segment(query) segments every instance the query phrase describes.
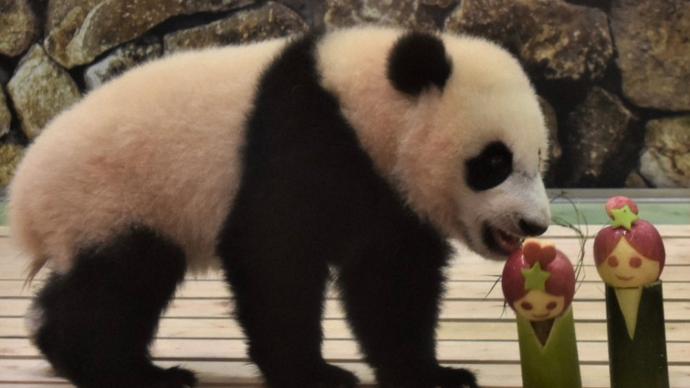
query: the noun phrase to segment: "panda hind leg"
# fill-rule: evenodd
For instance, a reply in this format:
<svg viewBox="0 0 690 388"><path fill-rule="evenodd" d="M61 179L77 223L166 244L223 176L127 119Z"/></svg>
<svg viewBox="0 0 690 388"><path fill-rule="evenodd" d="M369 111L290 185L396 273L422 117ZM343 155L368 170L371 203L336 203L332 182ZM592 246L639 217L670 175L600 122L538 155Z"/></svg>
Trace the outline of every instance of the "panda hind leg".
<svg viewBox="0 0 690 388"><path fill-rule="evenodd" d="M186 263L183 251L177 246L148 228L136 226L106 244L83 250L76 256L73 267L65 274L53 275L35 299L31 313L37 321L33 326L34 342L57 371L80 387L177 388L194 386L197 380L192 372L179 368L162 369L152 364L148 350L157 328L159 318L185 274Z"/></svg>

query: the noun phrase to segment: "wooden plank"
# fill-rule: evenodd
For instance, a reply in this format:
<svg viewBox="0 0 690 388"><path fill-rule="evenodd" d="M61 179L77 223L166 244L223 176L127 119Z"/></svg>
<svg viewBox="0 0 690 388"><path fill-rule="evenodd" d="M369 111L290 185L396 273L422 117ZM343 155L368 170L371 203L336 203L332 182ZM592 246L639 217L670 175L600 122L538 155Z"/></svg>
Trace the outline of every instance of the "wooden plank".
<svg viewBox="0 0 690 388"><path fill-rule="evenodd" d="M202 381L202 385L213 384L221 384L234 387L243 386L255 386L260 381L257 377L258 373L256 367L245 362L230 362L208 361L187 362L165 361L157 361L158 365L165 367L180 365L194 370ZM14 360L0 359L0 382L10 384L21 382L36 384L66 383L64 379L56 376L50 366L46 361L38 359L20 360ZM364 374L366 370L362 364L360 372Z"/></svg>
<svg viewBox="0 0 690 388"><path fill-rule="evenodd" d="M498 278L502 272L504 262L484 260L473 261L455 260L451 261L450 266L446 271L449 280L462 281L485 281L494 280ZM678 282L690 279L690 264L677 265L670 264L663 272L660 278L665 282ZM188 276L187 281L198 281L223 280L224 276L222 272L210 272L203 276ZM585 273L585 277L580 281L589 282L601 282L594 266L590 264L584 265ZM5 276L0 275L0 280L13 280L21 282L24 280L20 271L15 268L10 268L4 274ZM677 257L690 262L690 249L687 254L679 255ZM47 271L42 271L36 280L42 280L46 278Z"/></svg>
<svg viewBox="0 0 690 388"><path fill-rule="evenodd" d="M486 280L477 280L472 281L452 280L446 283L446 289L445 300L503 300L503 294L499 283L494 287L495 281L490 279ZM232 295L228 290L225 281L218 279L208 280L188 280L181 285L176 295L176 299L193 299L197 298L214 299L230 299ZM23 280L0 280L0 298L31 298L45 283L41 280L36 280L27 288L23 288ZM577 300L604 300L604 285L598 278L594 269L586 268L586 280L579 283L576 295ZM676 282L666 282L664 286L665 300L690 300L690 283L683 280ZM338 293L334 290L329 288L327 299L338 299ZM678 268L668 267L667 271L674 271Z"/></svg>
<svg viewBox="0 0 690 388"><path fill-rule="evenodd" d="M179 360L203 360L216 359L228 361L240 361L246 359L245 340L228 340L212 338L214 339L158 339L153 346L153 353L158 359ZM500 341L496 340L482 341L454 341L442 340L438 342L438 357L445 362L471 363L476 362L519 362L519 353L516 341ZM325 340L323 348L325 356L331 360L346 361L357 361L361 358L353 341ZM40 357L36 349L25 339L1 339L0 344L0 353L3 358L36 358ZM606 343L602 341L591 342L582 341L578 343L581 362L607 363L607 352ZM668 347L669 361L675 365L689 365L690 347L688 342L669 342Z"/></svg>
<svg viewBox="0 0 690 388"><path fill-rule="evenodd" d="M185 367L189 367L198 372L201 380L201 387L215 387L219 386L237 388L250 388L262 387L259 379L254 377L255 369L242 363L233 363L208 361L183 363ZM510 364L483 364L469 366L478 376L483 388L520 388L520 369L518 365ZM15 372L9 377L18 377L25 381L37 380L36 372L44 372L47 365L40 361L22 360L9 364L0 360L0 379L5 379L2 371L10 369ZM609 388L608 367L600 365L582 365L583 384L590 388ZM350 363L338 363L337 365L352 371L360 377L364 382L360 387L374 387L372 373L365 365ZM670 370L671 386L679 388L690 386L690 369L685 367L672 367ZM30 382L20 385L14 382L0 384L21 388L37 388L58 387L62 388L71 385L59 384L62 380L53 378L52 380L45 379L39 382ZM175 362L160 362L164 366L173 366ZM229 372L237 377L229 377Z"/></svg>
<svg viewBox="0 0 690 388"><path fill-rule="evenodd" d="M152 354L156 359L175 361L191 360L247 361L245 340L205 339L157 339L152 346ZM501 341L497 340L481 341L454 341L442 340L437 342L437 355L440 361L451 363L519 363L519 350L517 341ZM354 341L344 340L324 340L322 347L324 357L330 360L341 362L360 362L362 358ZM22 359L41 358L40 352L26 339L0 339L0 359ZM602 341L591 342L579 340L578 345L579 356L582 363L595 363L604 365L608 364L608 350L606 342ZM690 366L690 342L668 342L667 349L669 364L684 366Z"/></svg>
<svg viewBox="0 0 690 388"><path fill-rule="evenodd" d="M201 386L220 386L236 388L260 387L260 379L256 377L256 368L252 365L242 362L196 361L187 361L181 363L183 367L189 368L197 372L201 382ZM65 381L54 376L46 362L42 360L0 360L0 383L25 388L30 386L41 387L63 387ZM483 388L521 388L521 377L519 365L515 364L505 364L487 363L470 365L444 364L456 367L466 367L477 373L479 381ZM581 368L584 385L589 388L609 388L608 366L603 365L582 365ZM673 366L669 369L671 386L677 388L690 387L690 367L680 366ZM362 387L373 387L373 374L367 366L361 363L334 363L353 372L363 381ZM159 361L160 366L168 367L180 364L179 362ZM18 381L29 385L17 385Z"/></svg>
<svg viewBox="0 0 690 388"><path fill-rule="evenodd" d="M511 309L504 306L502 302L494 301L444 301L442 315L445 319L478 320L508 320L513 319L514 315ZM231 302L226 300L187 299L174 301L164 316L174 318L194 317L199 318L225 318L231 314ZM598 301L582 301L576 300L573 304L576 320L600 320L605 318L605 304ZM664 303L666 320L670 322L677 321L690 321L690 301L668 301ZM0 317L22 317L28 308L30 301L25 299L5 299L0 302ZM344 314L338 301L328 300L325 307L325 318L342 318Z"/></svg>
<svg viewBox="0 0 690 388"><path fill-rule="evenodd" d="M194 361L183 362L182 366L196 371L201 381L201 386L220 386L238 388L258 387L262 386L256 375L256 367L242 362ZM42 360L0 360L0 384L8 384L24 388L31 386L40 387L65 386L60 384L63 380L54 376L46 362ZM490 364L482 364L464 365L476 373L483 388L520 388L520 367L516 364ZM592 388L604 388L609 386L608 377L608 368L603 365L582 365L582 374L585 386ZM373 375L371 371L366 365L359 363L337 363L335 364L353 372L365 383L361 387L373 387ZM672 387L690 387L690 367L671 367L670 371ZM165 367L173 366L180 363L160 360L158 364ZM30 385L15 385L18 380ZM445 364L451 366L462 367L463 365L451 364Z"/></svg>
<svg viewBox="0 0 690 388"><path fill-rule="evenodd" d="M472 300L503 301L503 296L500 284L494 286L494 281L490 280L482 281L450 281L445 284L447 289L444 300ZM221 280L197 281L191 280L183 283L176 295L176 299L229 299L233 296L228 290L225 282ZM3 299L19 299L23 298L31 299L44 283L40 280L35 281L27 290L22 288L23 281L15 280L0 280L0 305ZM576 295L576 299L582 301L589 301L604 300L604 284L597 280L580 282ZM668 301L690 301L690 281L679 281L677 282L665 282L664 287L664 298ZM335 290L329 289L327 299L338 299L339 297ZM587 272L587 278L595 278L596 273ZM669 268L670 272L676 268Z"/></svg>
<svg viewBox="0 0 690 388"><path fill-rule="evenodd" d="M168 339L178 338L183 339L207 339L211 338L226 339L244 339L243 333L236 321L230 318L208 319L165 318L161 320L157 337ZM436 336L440 340L476 340L480 341L489 340L517 340L517 331L515 322L509 320L503 321L456 321L440 320ZM581 321L576 323L577 339L583 341L605 341L607 337L605 321L585 322ZM346 322L341 319L327 319L322 322L325 339L345 340L354 338ZM0 318L0 338L26 338L27 334L23 318ZM678 342L683 341L690 342L690 322L676 323L669 321L666 325L666 336L668 341Z"/></svg>
<svg viewBox="0 0 690 388"><path fill-rule="evenodd" d="M260 381L256 376L256 367L244 363L230 362L204 361L206 362L186 362L182 365L197 372L203 386L220 384L230 387L257 387ZM16 384L16 382L24 382L38 386L45 386L40 384L58 384L65 381L53 376L47 363L41 360L0 360L0 384ZM520 386L505 382L520 382L519 365L473 365L469 368L477 373L484 388L498 387L505 388L512 388ZM586 375L585 382L589 387L607 387L607 368L597 365L583 366L583 375ZM355 373L367 386L371 386L373 379L373 375L370 369L361 363L337 363L336 365L343 367ZM681 370L673 375L675 381L683 378ZM158 362L163 366L173 366L175 362Z"/></svg>

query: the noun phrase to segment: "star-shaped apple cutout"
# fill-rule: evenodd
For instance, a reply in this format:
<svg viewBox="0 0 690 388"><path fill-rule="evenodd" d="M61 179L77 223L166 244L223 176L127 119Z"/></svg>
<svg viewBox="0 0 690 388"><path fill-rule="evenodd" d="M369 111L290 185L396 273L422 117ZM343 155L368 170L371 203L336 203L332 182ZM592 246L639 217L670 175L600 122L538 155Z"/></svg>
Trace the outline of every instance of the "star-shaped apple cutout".
<svg viewBox="0 0 690 388"><path fill-rule="evenodd" d="M629 231L631 230L635 222L639 220L639 216L632 211L628 205L624 205L622 208L616 209L611 209L610 212L612 219L611 224L613 228L618 228L622 227Z"/></svg>
<svg viewBox="0 0 690 388"><path fill-rule="evenodd" d="M543 271L541 267L541 263L538 262L529 269L527 270L522 270L522 274L525 279L525 290L534 290L545 291L545 284L551 275L548 271Z"/></svg>

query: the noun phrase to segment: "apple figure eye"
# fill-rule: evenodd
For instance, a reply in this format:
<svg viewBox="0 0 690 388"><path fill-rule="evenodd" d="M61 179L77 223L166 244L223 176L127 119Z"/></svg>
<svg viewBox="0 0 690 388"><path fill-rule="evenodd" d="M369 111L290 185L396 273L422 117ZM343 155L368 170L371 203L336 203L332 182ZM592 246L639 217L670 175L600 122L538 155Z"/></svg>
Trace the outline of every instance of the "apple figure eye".
<svg viewBox="0 0 690 388"><path fill-rule="evenodd" d="M634 268L639 268L642 264L642 260L638 257L634 257L630 259L629 265Z"/></svg>
<svg viewBox="0 0 690 388"><path fill-rule="evenodd" d="M521 307L526 310L531 310L533 307L531 303L525 301L521 303Z"/></svg>
<svg viewBox="0 0 690 388"><path fill-rule="evenodd" d="M553 310L557 307L557 303L555 301L551 301L553 302L548 303L546 307L549 310Z"/></svg>
<svg viewBox="0 0 690 388"><path fill-rule="evenodd" d="M616 256L610 256L607 261L609 266L613 267L617 267L619 264L619 262Z"/></svg>

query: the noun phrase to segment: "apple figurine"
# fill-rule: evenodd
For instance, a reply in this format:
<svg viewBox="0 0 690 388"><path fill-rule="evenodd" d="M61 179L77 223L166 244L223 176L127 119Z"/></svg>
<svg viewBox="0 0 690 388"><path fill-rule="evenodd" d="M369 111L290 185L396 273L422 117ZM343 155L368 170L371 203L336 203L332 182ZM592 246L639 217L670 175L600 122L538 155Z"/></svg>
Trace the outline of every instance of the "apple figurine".
<svg viewBox="0 0 690 388"><path fill-rule="evenodd" d="M665 251L663 241L657 229L650 223L640 218L637 204L627 197L617 196L609 199L604 207L611 220L611 224L598 232L594 242L594 258L598 273L606 284L607 326L608 330L611 388L634 388L638 387L661 388L669 388L664 321L662 283L659 279L665 263Z"/></svg>
<svg viewBox="0 0 690 388"><path fill-rule="evenodd" d="M505 265L502 276L502 287L506 301L516 313L521 360L523 388L542 388L546 387L581 388L581 382L573 316L571 304L575 293L575 275L572 264L565 254L555 248L554 244L534 239L527 239L521 248L510 256Z"/></svg>
<svg viewBox="0 0 690 388"><path fill-rule="evenodd" d="M604 228L596 235L594 246L594 256L597 269L604 282L616 288L640 287L657 281L663 269L665 261L665 251L662 239L656 228L649 222L639 219L637 205L627 197L618 196L610 199L606 205L606 212L612 220L612 225Z"/></svg>
<svg viewBox="0 0 690 388"><path fill-rule="evenodd" d="M572 302L575 290L575 277L573 267L568 258L552 244L534 239L527 239L520 250L514 252L509 258L505 265L502 276L502 285L506 301L518 314L530 321L542 321L555 318L563 314Z"/></svg>

